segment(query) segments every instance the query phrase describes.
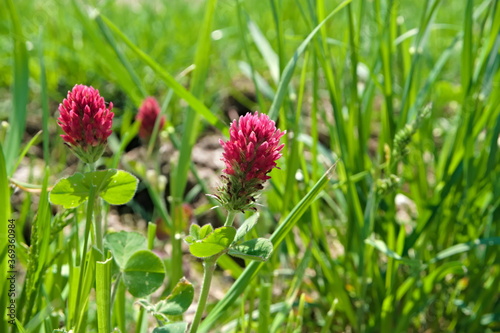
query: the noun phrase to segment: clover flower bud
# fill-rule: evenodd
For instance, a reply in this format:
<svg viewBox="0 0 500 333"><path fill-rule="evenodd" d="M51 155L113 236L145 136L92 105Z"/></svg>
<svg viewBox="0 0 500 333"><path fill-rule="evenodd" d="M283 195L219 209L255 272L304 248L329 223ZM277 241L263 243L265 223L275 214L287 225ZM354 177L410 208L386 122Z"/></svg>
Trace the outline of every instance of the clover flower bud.
<svg viewBox="0 0 500 333"><path fill-rule="evenodd" d="M141 123L139 130L139 137L144 140L149 140L153 132L154 127L158 117L160 113L160 107L157 101L154 97L147 97L140 106L139 111L136 117L136 121L140 121ZM165 123L165 118L164 116L160 119L159 130L161 130Z"/></svg>
<svg viewBox="0 0 500 333"><path fill-rule="evenodd" d="M280 138L286 133L276 128L275 123L265 114L257 112L253 114L249 113L232 122L230 129L230 139L226 142L219 140L224 150L222 160L225 164L224 175L222 175L223 185L218 188L218 193L214 196L222 206L231 211L242 211L250 209L255 210L255 203L259 193L264 187L266 180L270 178L269 172L277 166L276 161L282 156L280 152L285 144L280 144Z"/></svg>
<svg viewBox="0 0 500 333"><path fill-rule="evenodd" d="M94 163L101 157L107 143L107 138L112 134L112 121L115 114L111 111L114 105L111 103L107 106L104 98L100 96L99 91L90 86L80 85L75 85L72 90L68 92L67 96L59 106L60 116L57 120L59 125L66 134L60 135L66 143L75 154L85 163Z"/></svg>

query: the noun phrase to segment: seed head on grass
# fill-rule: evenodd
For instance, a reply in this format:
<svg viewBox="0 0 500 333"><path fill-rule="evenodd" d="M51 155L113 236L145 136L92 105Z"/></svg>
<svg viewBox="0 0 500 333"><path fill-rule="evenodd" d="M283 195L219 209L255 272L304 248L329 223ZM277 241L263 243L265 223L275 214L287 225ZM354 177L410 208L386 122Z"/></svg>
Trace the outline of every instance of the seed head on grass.
<svg viewBox="0 0 500 333"><path fill-rule="evenodd" d="M226 167L223 171L225 175L221 175L224 184L218 188L218 194L214 196L222 206L231 211L242 211L251 209L255 210L255 202L260 190L264 187L265 181L271 177L267 174L277 166L276 161L282 156L280 152L285 144L280 144L280 138L286 133L276 128L275 123L265 114L257 112L253 114L249 113L232 122L230 129L230 139L226 142L219 140L224 150L222 159Z"/></svg>
<svg viewBox="0 0 500 333"><path fill-rule="evenodd" d="M147 97L140 106L139 111L136 117L136 121L140 121L141 123L139 130L139 137L144 140L149 140L153 132L154 127L157 119L160 112L160 107L157 101L154 97ZM160 118L159 130L161 130L165 123L165 117Z"/></svg>
<svg viewBox="0 0 500 333"><path fill-rule="evenodd" d="M99 91L90 86L80 85L75 85L72 90L68 92L67 96L59 106L60 116L57 122L66 134L60 135L66 143L75 154L85 163L93 163L101 157L107 143L107 138L112 134L112 121L115 114L112 112L113 104L106 105L104 98L100 96Z"/></svg>

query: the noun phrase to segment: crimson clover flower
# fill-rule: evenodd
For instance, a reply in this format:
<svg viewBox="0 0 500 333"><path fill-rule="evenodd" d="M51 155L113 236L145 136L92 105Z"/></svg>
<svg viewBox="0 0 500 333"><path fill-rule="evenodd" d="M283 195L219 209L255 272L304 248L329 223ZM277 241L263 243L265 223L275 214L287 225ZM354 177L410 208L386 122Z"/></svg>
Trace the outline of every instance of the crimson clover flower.
<svg viewBox="0 0 500 333"><path fill-rule="evenodd" d="M160 112L160 107L157 101L154 97L147 97L142 103L139 109L139 111L136 117L136 121L140 121L141 123L139 130L139 137L144 140L148 140L151 136L157 119ZM160 130L163 128L165 121L164 115L160 120L159 129Z"/></svg>
<svg viewBox="0 0 500 333"><path fill-rule="evenodd" d="M222 159L227 167L222 171L226 174L222 176L223 185L218 188L218 194L214 196L222 206L231 211L242 211L255 208L255 202L260 190L263 189L265 181L271 177L267 174L277 166L276 161L282 156L280 152L285 144L280 144L280 139L286 132L276 128L275 123L267 115L257 112L253 114L249 113L232 122L230 129L230 139L226 142L219 140L224 150Z"/></svg>
<svg viewBox="0 0 500 333"><path fill-rule="evenodd" d="M113 104L106 105L104 98L100 96L99 91L90 86L80 85L75 85L72 90L68 92L67 96L59 106L60 116L57 122L66 134L61 136L66 143L75 154L85 163L94 163L102 156L108 139L112 132L111 126L114 115L112 111Z"/></svg>

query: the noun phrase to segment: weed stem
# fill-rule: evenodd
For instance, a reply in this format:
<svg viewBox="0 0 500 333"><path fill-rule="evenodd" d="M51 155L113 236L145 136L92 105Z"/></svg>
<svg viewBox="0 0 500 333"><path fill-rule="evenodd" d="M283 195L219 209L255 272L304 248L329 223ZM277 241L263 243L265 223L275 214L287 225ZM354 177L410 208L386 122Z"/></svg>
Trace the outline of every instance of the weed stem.
<svg viewBox="0 0 500 333"><path fill-rule="evenodd" d="M202 287L197 309L195 315L193 322L189 331L191 333L195 333L197 330L201 320L202 314L203 314L208 297L209 292L212 279L218 256L205 259L204 266L204 275Z"/></svg>

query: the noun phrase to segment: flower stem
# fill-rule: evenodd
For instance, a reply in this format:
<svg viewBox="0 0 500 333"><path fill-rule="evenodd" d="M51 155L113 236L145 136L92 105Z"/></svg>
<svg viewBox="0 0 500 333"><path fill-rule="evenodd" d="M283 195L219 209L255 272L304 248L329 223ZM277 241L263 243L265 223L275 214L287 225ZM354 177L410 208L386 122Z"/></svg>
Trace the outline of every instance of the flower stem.
<svg viewBox="0 0 500 333"><path fill-rule="evenodd" d="M229 210L228 213L224 226L232 226L233 222L237 213L236 211Z"/></svg>
<svg viewBox="0 0 500 333"><path fill-rule="evenodd" d="M102 222L101 213L101 198L98 196L96 196L95 201L94 213L95 217L94 221L95 223L96 246L98 250L99 250L101 254L101 258L98 258L102 261L106 260L105 259L105 253L104 255L103 239Z"/></svg>
<svg viewBox="0 0 500 333"><path fill-rule="evenodd" d="M197 330L201 320L205 307L208 297L211 282L218 257L219 256L216 256L205 259L204 264L204 275L202 287L197 309L195 315L194 319L190 328L189 333L195 333Z"/></svg>
<svg viewBox="0 0 500 333"><path fill-rule="evenodd" d="M101 198L97 195L95 195L95 200L93 204L94 221L95 237L96 246L102 256L97 260L104 261L105 259L104 249L103 244L103 236L101 210L102 209L101 204ZM96 162L87 164L91 173L96 171ZM89 200L93 199L89 197Z"/></svg>
<svg viewBox="0 0 500 333"><path fill-rule="evenodd" d="M89 193L89 198L87 204L87 212L85 229L84 234L84 244L81 257L80 256L81 261L76 263L80 268L79 281L78 285L80 290L77 293L77 297L76 304L78 305L82 304L81 301L84 281L84 273L87 267L86 262L87 251L88 245L88 239L90 232L90 227L91 227L94 208L95 198L95 187L91 186ZM79 320L79 318L81 311L77 311L75 321L75 325Z"/></svg>

